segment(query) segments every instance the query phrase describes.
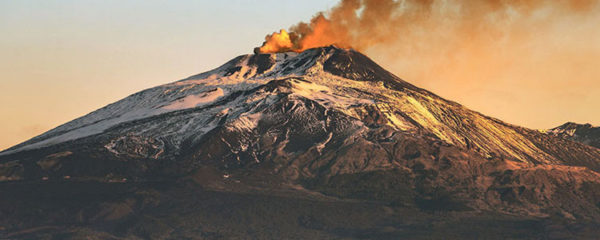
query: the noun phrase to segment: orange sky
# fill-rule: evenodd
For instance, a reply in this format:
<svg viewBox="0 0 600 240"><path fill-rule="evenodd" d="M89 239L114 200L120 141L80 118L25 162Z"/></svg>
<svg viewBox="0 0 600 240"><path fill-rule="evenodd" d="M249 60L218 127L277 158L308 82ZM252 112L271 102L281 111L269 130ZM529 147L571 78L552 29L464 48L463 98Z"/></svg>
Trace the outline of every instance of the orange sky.
<svg viewBox="0 0 600 240"><path fill-rule="evenodd" d="M589 9L570 9L560 5L541 5L537 7L529 6L532 10L516 13L511 9L507 9L508 14L496 12L490 17L463 20L449 19L463 22L459 24L448 20L447 13L433 11L427 18L418 24L427 29L426 33L408 30L392 43L373 47L368 52L386 68L412 83L486 114L511 123L533 128L550 128L568 121L600 125L600 1L591 0ZM551 2L571 2L567 0ZM530 1L541 3L549 1Z"/></svg>
<svg viewBox="0 0 600 240"><path fill-rule="evenodd" d="M210 1L181 1L171 5L160 1L72 1L4 1L0 2L0 73L0 113L0 150L9 147L142 89L174 81L213 68L238 55L249 53L262 42L266 34L308 19L318 11L332 8L337 1L307 1L300 5L295 1L267 1L254 5L242 0L217 3ZM439 24L425 32L395 32L399 36L392 44L371 46L364 52L383 66L408 81L488 115L516 124L534 128L548 128L570 121L600 124L600 30L600 11L596 8L585 14L568 14L549 19L533 16L521 21L501 21L502 35L475 35L468 39L448 34L453 24L430 21L423 24Z"/></svg>

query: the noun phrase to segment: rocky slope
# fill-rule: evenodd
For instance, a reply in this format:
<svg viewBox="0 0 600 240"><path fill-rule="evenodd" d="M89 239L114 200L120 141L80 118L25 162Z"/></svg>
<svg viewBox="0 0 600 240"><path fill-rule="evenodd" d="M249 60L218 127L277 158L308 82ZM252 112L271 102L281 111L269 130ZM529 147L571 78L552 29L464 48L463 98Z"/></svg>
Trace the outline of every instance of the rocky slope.
<svg viewBox="0 0 600 240"><path fill-rule="evenodd" d="M137 93L0 153L0 188L6 197L0 208L0 234L17 237L65 234L74 238L82 234L120 238L178 238L196 236L203 238L233 238L250 235L259 238L418 238L443 238L449 236L496 238L532 237L543 238L539 229L554 229L569 237L583 237L594 233L600 218L600 149L541 132L512 125L476 112L405 82L382 68L365 56L353 50L325 47L294 53L247 55L237 57L217 69ZM486 221L507 223L490 225L475 232L455 225ZM76 205L71 210L64 202Z"/></svg>
<svg viewBox="0 0 600 240"><path fill-rule="evenodd" d="M600 127L596 127L589 124L580 124L569 122L562 125L552 129L545 131L549 134L567 139L578 142L598 148L600 148Z"/></svg>

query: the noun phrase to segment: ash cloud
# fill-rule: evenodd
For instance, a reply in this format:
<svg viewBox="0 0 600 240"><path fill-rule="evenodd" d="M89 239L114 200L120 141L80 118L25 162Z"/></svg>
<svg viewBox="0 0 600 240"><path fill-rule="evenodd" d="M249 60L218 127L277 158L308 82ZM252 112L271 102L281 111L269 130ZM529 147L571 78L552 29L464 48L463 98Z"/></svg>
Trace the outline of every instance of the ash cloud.
<svg viewBox="0 0 600 240"><path fill-rule="evenodd" d="M382 45L392 45L400 40L419 35L426 37L428 31L445 29L448 34L457 34L466 39L475 35L487 34L492 37L502 34L501 30L503 25L518 18L536 18L542 12L552 15L585 14L597 8L598 0L557 0L553 1L539 0L494 0L472 1L446 0L342 0L338 5L328 11L316 14L309 23L301 22L291 27L288 31L282 30L266 36L266 41L256 51L266 53L293 51L302 51L309 48L331 45L337 45L341 47L351 47L358 50L365 50L373 46Z"/></svg>
<svg viewBox="0 0 600 240"><path fill-rule="evenodd" d="M308 22L301 22L289 28L284 42L274 41L273 34L266 37L265 45L255 51L269 53L287 51L302 51L309 48L331 45L359 50L370 56L384 67L411 82L480 111L488 113L507 121L535 128L553 127L566 121L595 122L600 118L600 112L593 110L600 107L600 69L596 66L600 59L600 0L487 0L471 1L449 0L343 0L333 8L317 14Z"/></svg>

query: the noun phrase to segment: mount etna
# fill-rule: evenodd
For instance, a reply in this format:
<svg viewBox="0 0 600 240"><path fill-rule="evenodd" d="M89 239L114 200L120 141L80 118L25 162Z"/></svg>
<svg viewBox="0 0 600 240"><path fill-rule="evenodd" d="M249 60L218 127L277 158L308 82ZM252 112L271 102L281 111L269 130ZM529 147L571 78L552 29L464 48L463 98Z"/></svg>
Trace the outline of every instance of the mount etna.
<svg viewBox="0 0 600 240"><path fill-rule="evenodd" d="M396 239L588 239L597 237L600 220L600 167L599 130L588 125L567 124L547 131L524 128L481 114L400 79L357 51L329 46L294 52L242 55L215 69L182 80L141 91L6 150L0 156L0 238L17 239Z"/></svg>

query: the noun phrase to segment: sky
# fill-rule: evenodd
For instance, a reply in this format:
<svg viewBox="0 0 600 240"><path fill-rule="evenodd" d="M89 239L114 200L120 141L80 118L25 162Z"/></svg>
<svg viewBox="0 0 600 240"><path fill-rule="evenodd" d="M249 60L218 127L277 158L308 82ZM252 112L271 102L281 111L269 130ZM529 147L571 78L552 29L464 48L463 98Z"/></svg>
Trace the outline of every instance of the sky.
<svg viewBox="0 0 600 240"><path fill-rule="evenodd" d="M301 21L309 21L316 13L336 6L337 0L260 0L197 1L109 0L2 0L0 4L0 116L0 149L7 148L143 89L175 81L216 67L236 56L250 53L265 40L265 35L283 28L287 28ZM530 32L524 40L507 39L510 45L471 44L441 51L432 45L416 47L412 44L401 44L413 38L405 38L392 48L375 47L364 50L367 55L403 79L475 110L511 123L537 129L551 128L568 121L600 125L600 30L596 30L600 19L597 11L584 17L572 16L562 17L553 24L536 25L529 21L510 28ZM424 43L442 44L437 40Z"/></svg>

